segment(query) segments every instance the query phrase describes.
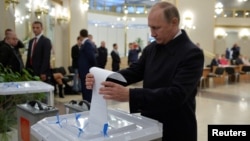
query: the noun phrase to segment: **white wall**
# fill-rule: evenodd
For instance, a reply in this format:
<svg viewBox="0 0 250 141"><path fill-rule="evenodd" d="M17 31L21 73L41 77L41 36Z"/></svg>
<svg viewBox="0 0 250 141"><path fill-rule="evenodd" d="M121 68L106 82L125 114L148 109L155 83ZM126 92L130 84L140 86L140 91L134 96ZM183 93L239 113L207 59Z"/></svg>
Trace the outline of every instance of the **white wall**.
<svg viewBox="0 0 250 141"><path fill-rule="evenodd" d="M128 43L130 42L134 42L137 38L141 38L143 41L144 45L142 48L147 44L148 38L150 34L148 29L147 27L143 28L131 28L127 29L127 39L126 38L125 40L125 29L124 28L116 27L112 28L111 26L102 26L100 25L96 26L93 24L89 24L88 28L89 32L89 33L93 35L93 39L99 48L101 40L106 42L106 47L108 48L109 54L112 50L112 46L114 42L118 44L118 49L122 57L123 56L125 55L125 46L126 48L126 55L128 52ZM89 12L88 15L88 19L91 20L95 20L97 24L99 20L100 21L104 21L102 22L112 23L115 25L120 23L116 20L117 16L98 14ZM144 17L136 17L136 18L135 22L138 24L142 24L147 25L147 18L146 16ZM125 45L125 41L126 39L127 41Z"/></svg>
<svg viewBox="0 0 250 141"><path fill-rule="evenodd" d="M191 40L195 43L199 42L200 43L200 47L208 51L213 52L214 52L214 37L213 39L214 31L214 4L215 4L213 0L178 0L177 5L178 10L179 8L181 19L181 24L183 20L183 15L185 11L190 11L192 12L194 17L193 20L193 25L197 28L194 30L189 30L188 33ZM211 59L212 58L205 57L205 65L210 63Z"/></svg>

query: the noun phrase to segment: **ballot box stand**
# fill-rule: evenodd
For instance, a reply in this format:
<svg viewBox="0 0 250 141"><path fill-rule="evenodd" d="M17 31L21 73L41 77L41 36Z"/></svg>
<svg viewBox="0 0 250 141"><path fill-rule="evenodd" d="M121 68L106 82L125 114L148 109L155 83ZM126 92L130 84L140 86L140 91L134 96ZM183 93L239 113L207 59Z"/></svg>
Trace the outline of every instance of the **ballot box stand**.
<svg viewBox="0 0 250 141"><path fill-rule="evenodd" d="M57 115L59 110L55 107L49 106L39 101L30 101L30 102L23 104L21 104L17 105L17 111L18 129L18 140L21 141L35 141L36 139L31 136L30 131L30 127L38 121L46 117L54 116Z"/></svg>

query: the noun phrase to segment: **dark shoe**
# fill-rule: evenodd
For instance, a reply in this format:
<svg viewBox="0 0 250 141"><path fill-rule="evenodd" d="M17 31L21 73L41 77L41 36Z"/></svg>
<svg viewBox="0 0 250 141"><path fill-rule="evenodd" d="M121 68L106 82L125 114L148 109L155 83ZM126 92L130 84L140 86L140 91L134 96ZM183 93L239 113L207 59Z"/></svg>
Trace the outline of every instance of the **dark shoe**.
<svg viewBox="0 0 250 141"><path fill-rule="evenodd" d="M63 91L62 93L63 86L61 85L59 85L59 96L60 98L64 98Z"/></svg>

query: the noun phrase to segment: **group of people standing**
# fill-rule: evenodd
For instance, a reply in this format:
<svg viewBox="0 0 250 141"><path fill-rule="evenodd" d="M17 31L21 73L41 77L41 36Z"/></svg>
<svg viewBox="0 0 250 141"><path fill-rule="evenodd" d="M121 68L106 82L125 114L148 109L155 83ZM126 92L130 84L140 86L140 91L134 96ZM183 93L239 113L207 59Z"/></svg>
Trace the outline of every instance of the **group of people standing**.
<svg viewBox="0 0 250 141"><path fill-rule="evenodd" d="M5 37L0 46L0 64L1 62L4 67L10 67L13 71L21 73L22 69L25 68L30 71L31 74L34 75L39 76L42 81L49 82L51 78L50 59L51 49L52 47L50 39L49 39L43 35L42 30L43 30L43 26L41 22L40 21L36 21L32 23L32 29L35 36L35 37L30 40L28 46L27 61L26 59L25 67L24 65L19 48L24 48L24 46L22 42L17 38L16 34L13 30L9 29L8 28L5 32Z"/></svg>
<svg viewBox="0 0 250 141"><path fill-rule="evenodd" d="M75 73L73 85L73 91L81 91L82 95L82 98L90 102L91 102L91 97L92 95L90 90L86 89L85 82L85 76L89 71L90 68L94 66L99 67L105 69L106 65L107 65L108 55L108 48L107 50L105 41L101 41L100 47L96 46L94 40L93 42L93 37L91 34L90 35L86 29L82 29L80 32L79 36L77 38L77 43L71 48L72 66L74 70ZM110 53L112 61L111 65L112 67L112 71L116 71L115 72L120 70L120 66L121 60L120 55L118 50L118 46L115 42L113 45L113 49Z"/></svg>

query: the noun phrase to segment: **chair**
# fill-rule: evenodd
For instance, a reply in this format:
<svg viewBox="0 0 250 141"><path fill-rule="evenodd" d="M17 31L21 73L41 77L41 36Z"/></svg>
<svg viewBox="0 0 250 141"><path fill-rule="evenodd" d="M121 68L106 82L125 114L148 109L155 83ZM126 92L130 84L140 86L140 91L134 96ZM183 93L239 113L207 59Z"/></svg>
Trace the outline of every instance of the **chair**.
<svg viewBox="0 0 250 141"><path fill-rule="evenodd" d="M208 78L209 77L207 77L211 69L208 67L204 68L203 67L203 72L201 77L200 80L199 85L200 89L203 88L205 88L209 86L208 81L209 83Z"/></svg>
<svg viewBox="0 0 250 141"><path fill-rule="evenodd" d="M239 76L239 80L242 82L250 81L250 66L242 66Z"/></svg>
<svg viewBox="0 0 250 141"><path fill-rule="evenodd" d="M210 73L208 74L208 78L213 78L213 84L214 86L218 84L225 84L225 74L224 76L225 72L225 68L221 67L215 67L214 69L214 73Z"/></svg>
<svg viewBox="0 0 250 141"><path fill-rule="evenodd" d="M73 75L71 74L67 74L67 73L64 67L60 66L62 67L55 68L53 69L53 73L61 73L64 77L63 78L63 82L66 83L67 83L73 80Z"/></svg>
<svg viewBox="0 0 250 141"><path fill-rule="evenodd" d="M64 94L73 94L77 93L72 90L72 86L74 75L70 74L67 74L67 73L64 67L60 67L52 69L52 72L55 73L61 73L63 76L62 80L64 85ZM71 82L71 84L68 83ZM56 86L55 87L56 89Z"/></svg>
<svg viewBox="0 0 250 141"><path fill-rule="evenodd" d="M236 70L232 67L225 67L225 71L227 75L227 80L229 83L232 82L236 82L238 77L237 78L238 74L234 71Z"/></svg>
<svg viewBox="0 0 250 141"><path fill-rule="evenodd" d="M75 73L73 67L72 66L68 66L68 69L69 73L74 74Z"/></svg>

